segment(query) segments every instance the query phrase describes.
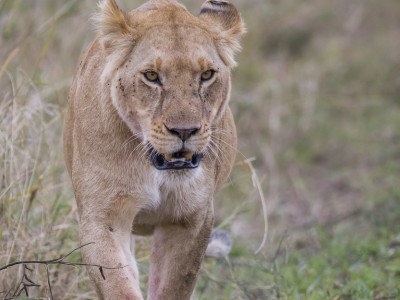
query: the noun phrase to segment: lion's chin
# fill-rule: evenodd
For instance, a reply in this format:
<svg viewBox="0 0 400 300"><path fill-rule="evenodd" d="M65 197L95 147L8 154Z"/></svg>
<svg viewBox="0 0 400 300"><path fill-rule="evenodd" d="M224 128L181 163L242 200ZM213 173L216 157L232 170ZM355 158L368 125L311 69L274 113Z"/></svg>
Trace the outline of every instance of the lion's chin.
<svg viewBox="0 0 400 300"><path fill-rule="evenodd" d="M189 169L194 169L198 167L203 157L201 154L196 154L192 152L182 150L171 154L161 154L154 152L156 151L151 151L150 159L156 169L161 170L169 170L174 169L172 170Z"/></svg>

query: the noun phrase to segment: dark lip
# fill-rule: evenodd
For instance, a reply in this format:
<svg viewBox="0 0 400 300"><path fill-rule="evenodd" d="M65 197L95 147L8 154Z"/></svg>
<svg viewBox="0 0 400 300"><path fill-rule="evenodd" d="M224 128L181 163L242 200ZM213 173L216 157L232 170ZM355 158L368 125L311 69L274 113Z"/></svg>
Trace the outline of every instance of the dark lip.
<svg viewBox="0 0 400 300"><path fill-rule="evenodd" d="M175 170L190 169L194 169L198 167L203 157L201 154L193 154L192 159L183 161L184 160L174 161L167 161L164 156L163 154L159 154L155 152L151 147L150 149L150 154L151 152L150 158L153 165L156 169L161 170Z"/></svg>

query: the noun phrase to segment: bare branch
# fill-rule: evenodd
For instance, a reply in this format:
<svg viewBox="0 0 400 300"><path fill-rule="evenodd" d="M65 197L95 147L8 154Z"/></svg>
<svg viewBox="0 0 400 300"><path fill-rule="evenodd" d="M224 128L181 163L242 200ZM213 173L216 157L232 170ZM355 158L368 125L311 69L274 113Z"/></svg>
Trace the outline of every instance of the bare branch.
<svg viewBox="0 0 400 300"><path fill-rule="evenodd" d="M51 285L49 271L49 267L50 266L46 265L46 269L47 279L49 290L50 295L50 299L53 300L53 297Z"/></svg>
<svg viewBox="0 0 400 300"><path fill-rule="evenodd" d="M29 297L28 287L39 287L40 285L35 283L32 279L29 278L27 271L32 272L33 269L29 268L26 264L34 264L45 265L46 267L47 283L49 288L50 298L52 300L54 299L51 286L51 282L49 268L50 265L56 265L79 266L94 267L99 268L102 277L105 281L104 269L109 270L121 269L127 266L109 267L96 264L76 263L63 260L68 258L71 254L84 247L95 243L93 242L79 246L68 253L59 257L55 259L45 260L31 260L19 261L8 264L4 266L0 267L0 272L14 266L23 265L23 272L22 277L10 298L8 298L11 293L12 289L8 292L4 291L0 291L0 293L7 293L5 299L12 299L19 296L24 292L27 297Z"/></svg>
<svg viewBox="0 0 400 300"><path fill-rule="evenodd" d="M82 248L91 244L95 244L92 242L80 246L72 250L72 251L65 255L60 256L59 258L47 260L33 260L19 261L11 263L2 267L0 267L0 271L2 271L9 268L17 265L26 264L34 264L55 265L59 265L80 266L85 266L94 267L111 270L120 269L126 267L126 266L113 267L109 267L96 264L76 263L65 261L63 260L66 258L76 251Z"/></svg>

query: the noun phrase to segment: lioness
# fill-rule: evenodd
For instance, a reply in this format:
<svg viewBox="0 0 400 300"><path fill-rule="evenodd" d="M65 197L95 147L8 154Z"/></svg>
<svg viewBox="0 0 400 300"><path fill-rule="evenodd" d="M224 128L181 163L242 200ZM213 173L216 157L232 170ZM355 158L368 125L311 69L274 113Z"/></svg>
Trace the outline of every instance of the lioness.
<svg viewBox="0 0 400 300"><path fill-rule="evenodd" d="M231 86L230 71L235 64L234 55L239 48L239 40L244 31L242 19L234 6L226 1L209 0L204 3L199 16L193 16L180 4L173 0L152 0L129 13L122 12L114 0L104 0L99 4L100 10L96 17L99 34L89 47L79 66L70 91L69 102L64 131L65 160L72 182L79 211L81 244L92 243L82 248L84 263L103 267L87 267L100 299L143 299L139 286L139 277L134 255L134 234L154 234L147 299L183 300L191 297L198 271L205 252L213 225L213 200L218 190L228 177L235 157L236 131L228 103Z"/></svg>

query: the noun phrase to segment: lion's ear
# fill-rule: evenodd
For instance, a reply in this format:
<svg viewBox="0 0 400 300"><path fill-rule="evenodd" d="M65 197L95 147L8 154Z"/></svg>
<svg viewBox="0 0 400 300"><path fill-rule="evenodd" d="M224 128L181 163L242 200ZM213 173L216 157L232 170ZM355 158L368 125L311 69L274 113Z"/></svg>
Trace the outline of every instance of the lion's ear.
<svg viewBox="0 0 400 300"><path fill-rule="evenodd" d="M211 29L217 33L217 43L220 50L220 54L225 63L230 67L234 67L236 63L233 55L240 50L240 39L246 31L244 23L237 9L232 4L225 0L208 0L201 6L200 18L204 20Z"/></svg>
<svg viewBox="0 0 400 300"><path fill-rule="evenodd" d="M98 3L99 11L93 18L96 27L100 34L100 41L109 54L110 53L121 48L126 48L123 46L133 46L134 43L135 31L133 27L130 23L129 16L119 8L115 0L104 0Z"/></svg>

